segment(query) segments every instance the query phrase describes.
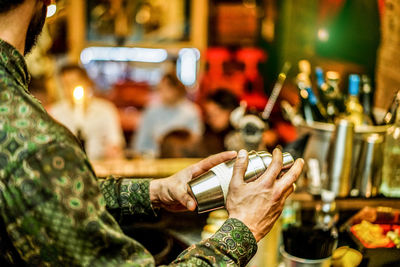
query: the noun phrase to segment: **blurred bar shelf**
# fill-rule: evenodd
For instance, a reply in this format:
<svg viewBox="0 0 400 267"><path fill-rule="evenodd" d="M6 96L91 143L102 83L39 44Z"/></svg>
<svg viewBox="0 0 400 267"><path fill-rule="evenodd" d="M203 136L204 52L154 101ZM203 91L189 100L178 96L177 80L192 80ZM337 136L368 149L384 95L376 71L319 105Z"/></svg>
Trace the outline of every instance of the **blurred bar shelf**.
<svg viewBox="0 0 400 267"><path fill-rule="evenodd" d="M346 198L336 198L335 200L338 210L360 210L366 206L373 207L384 206L382 207L400 208L400 199L398 198L372 197L374 198L363 198L350 197ZM314 196L306 192L300 192L292 194L292 201L300 201L302 209L314 209L317 203L321 202L320 198Z"/></svg>

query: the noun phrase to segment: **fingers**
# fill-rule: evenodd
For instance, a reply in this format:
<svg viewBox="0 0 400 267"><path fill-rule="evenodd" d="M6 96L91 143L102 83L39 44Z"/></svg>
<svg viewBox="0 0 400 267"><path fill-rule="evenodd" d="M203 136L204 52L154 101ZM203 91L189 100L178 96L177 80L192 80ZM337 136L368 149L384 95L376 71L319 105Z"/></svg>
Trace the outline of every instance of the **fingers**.
<svg viewBox="0 0 400 267"><path fill-rule="evenodd" d="M304 164L304 160L302 159L297 159L292 167L283 175L281 179L280 179L276 182L276 186L283 192L287 191L290 187L294 187L291 185L296 182L302 171Z"/></svg>
<svg viewBox="0 0 400 267"><path fill-rule="evenodd" d="M291 194L294 192L295 188L294 184L292 184L292 186L290 186L287 190L283 192L282 197L283 200L285 201L290 195Z"/></svg>
<svg viewBox="0 0 400 267"><path fill-rule="evenodd" d="M271 163L266 170L257 181L263 185L263 186L270 187L272 186L280 173L282 169L283 163L282 153L281 150L276 148L273 152L273 155Z"/></svg>
<svg viewBox="0 0 400 267"><path fill-rule="evenodd" d="M244 176L246 172L248 164L248 155L247 151L243 149L239 151L238 156L234 165L232 178L230 184L230 186L236 187L241 185L244 181Z"/></svg>
<svg viewBox="0 0 400 267"><path fill-rule="evenodd" d="M224 152L214 155L213 155L191 166L192 170L192 177L195 177L200 175L217 165L224 162L232 159L236 157L237 153L234 151L226 151L228 152Z"/></svg>
<svg viewBox="0 0 400 267"><path fill-rule="evenodd" d="M195 201L188 192L189 192L189 189L187 189L187 191L183 196L179 198L180 203L190 211L194 211L196 208L196 203Z"/></svg>

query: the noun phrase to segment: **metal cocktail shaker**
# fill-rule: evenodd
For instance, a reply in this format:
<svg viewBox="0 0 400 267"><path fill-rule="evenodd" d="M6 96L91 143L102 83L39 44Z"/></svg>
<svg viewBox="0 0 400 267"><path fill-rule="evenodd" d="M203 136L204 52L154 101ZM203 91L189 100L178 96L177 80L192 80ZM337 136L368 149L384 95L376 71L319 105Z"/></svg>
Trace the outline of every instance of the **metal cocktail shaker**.
<svg viewBox="0 0 400 267"><path fill-rule="evenodd" d="M230 181L232 177L235 160L234 159L218 165L188 183L189 186L196 201L199 213L205 212L224 207L229 187ZM272 154L262 151L259 152L251 151L248 156L249 156L248 168L243 179L247 182L253 181L263 174L272 161ZM288 153L283 153L283 166L282 170L285 170L289 168L293 165L294 161L293 157Z"/></svg>

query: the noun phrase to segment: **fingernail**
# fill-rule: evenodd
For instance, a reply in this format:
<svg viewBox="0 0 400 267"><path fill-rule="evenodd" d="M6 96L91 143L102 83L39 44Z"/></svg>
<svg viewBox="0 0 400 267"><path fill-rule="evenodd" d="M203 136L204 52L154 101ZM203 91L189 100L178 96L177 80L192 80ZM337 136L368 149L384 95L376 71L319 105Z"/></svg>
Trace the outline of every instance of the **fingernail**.
<svg viewBox="0 0 400 267"><path fill-rule="evenodd" d="M190 209L193 207L194 203L192 200L189 200L187 203L187 208Z"/></svg>
<svg viewBox="0 0 400 267"><path fill-rule="evenodd" d="M238 157L240 160L244 160L247 156L247 151L243 149L239 151L238 156Z"/></svg>
<svg viewBox="0 0 400 267"><path fill-rule="evenodd" d="M300 158L299 157L299 161L303 164L304 164L304 159Z"/></svg>

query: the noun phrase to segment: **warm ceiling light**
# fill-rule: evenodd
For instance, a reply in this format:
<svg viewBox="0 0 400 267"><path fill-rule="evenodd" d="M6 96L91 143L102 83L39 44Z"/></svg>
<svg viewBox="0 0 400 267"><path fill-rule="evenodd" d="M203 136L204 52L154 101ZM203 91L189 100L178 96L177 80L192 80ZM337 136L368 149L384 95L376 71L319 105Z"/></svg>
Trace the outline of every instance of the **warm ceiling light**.
<svg viewBox="0 0 400 267"><path fill-rule="evenodd" d="M323 29L319 29L318 32L318 39L323 42L324 42L328 41L329 37L329 34L327 30L322 28Z"/></svg>

